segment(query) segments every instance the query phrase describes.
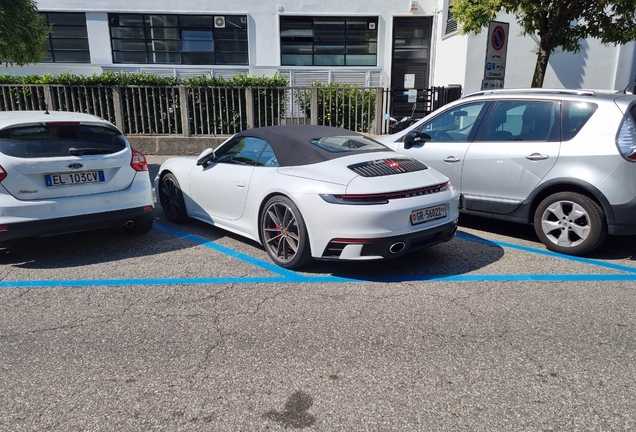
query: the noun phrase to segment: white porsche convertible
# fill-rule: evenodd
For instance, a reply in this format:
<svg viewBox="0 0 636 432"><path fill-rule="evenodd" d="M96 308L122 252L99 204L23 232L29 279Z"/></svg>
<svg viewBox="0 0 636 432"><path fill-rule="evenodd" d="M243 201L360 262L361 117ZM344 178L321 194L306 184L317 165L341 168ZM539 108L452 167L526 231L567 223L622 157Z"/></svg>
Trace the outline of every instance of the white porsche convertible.
<svg viewBox="0 0 636 432"><path fill-rule="evenodd" d="M313 259L330 260L366 260L396 257L408 252L453 239L457 228L458 210L458 194L445 176L414 159L397 153L368 137L344 129L322 126L274 126L246 130L232 136L215 150L207 149L198 158L186 157L170 158L162 164L155 180L158 199L168 219L180 224L192 217L256 241L263 245L273 261L284 268L298 268Z"/></svg>

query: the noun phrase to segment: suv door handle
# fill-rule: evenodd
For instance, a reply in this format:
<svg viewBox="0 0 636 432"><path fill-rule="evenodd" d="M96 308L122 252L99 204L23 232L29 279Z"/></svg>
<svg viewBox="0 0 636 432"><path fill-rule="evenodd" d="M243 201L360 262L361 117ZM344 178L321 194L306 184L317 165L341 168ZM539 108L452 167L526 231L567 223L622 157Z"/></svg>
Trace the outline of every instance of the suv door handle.
<svg viewBox="0 0 636 432"><path fill-rule="evenodd" d="M539 153L534 153L525 157L525 158L533 161L542 160L548 159L549 157L548 155L544 155Z"/></svg>
<svg viewBox="0 0 636 432"><path fill-rule="evenodd" d="M443 160L446 162L451 163L459 162L460 160L460 159L453 156L449 156Z"/></svg>
<svg viewBox="0 0 636 432"><path fill-rule="evenodd" d="M240 188L242 188L246 186L247 185L243 182L239 181L235 181L234 184L236 186Z"/></svg>

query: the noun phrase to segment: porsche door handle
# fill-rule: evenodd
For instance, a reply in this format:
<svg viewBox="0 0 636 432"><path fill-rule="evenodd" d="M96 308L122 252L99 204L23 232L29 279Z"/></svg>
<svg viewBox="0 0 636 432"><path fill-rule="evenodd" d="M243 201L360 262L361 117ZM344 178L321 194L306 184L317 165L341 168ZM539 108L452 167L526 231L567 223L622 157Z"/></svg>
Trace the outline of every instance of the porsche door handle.
<svg viewBox="0 0 636 432"><path fill-rule="evenodd" d="M534 161L543 160L548 159L549 157L548 155L544 155L539 153L533 153L533 154L526 156L526 159Z"/></svg>
<svg viewBox="0 0 636 432"><path fill-rule="evenodd" d="M234 185L240 188L242 188L246 186L246 184L244 182L236 181L235 180Z"/></svg>
<svg viewBox="0 0 636 432"><path fill-rule="evenodd" d="M443 160L446 162L451 163L453 163L460 162L460 159L453 156L449 156Z"/></svg>

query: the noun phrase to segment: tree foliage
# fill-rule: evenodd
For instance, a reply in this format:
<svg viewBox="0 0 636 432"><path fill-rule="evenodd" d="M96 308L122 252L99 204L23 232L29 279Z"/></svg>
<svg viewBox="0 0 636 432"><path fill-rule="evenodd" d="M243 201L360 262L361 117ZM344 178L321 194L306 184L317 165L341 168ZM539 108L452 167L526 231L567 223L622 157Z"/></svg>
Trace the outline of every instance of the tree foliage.
<svg viewBox="0 0 636 432"><path fill-rule="evenodd" d="M49 29L46 25L43 17L39 15L35 2L31 0L0 0L0 60L6 64L16 64L22 66L29 63L35 63L41 60L46 53L45 43L49 34Z"/></svg>
<svg viewBox="0 0 636 432"><path fill-rule="evenodd" d="M462 25L462 32L478 34L500 12L514 14L525 35L538 35L539 45L537 49L537 60L532 83L532 87L542 87L550 55L558 49L569 52L579 52L581 48L581 41L588 38L596 38L605 44L623 44L636 39L636 0L452 0L453 15L456 21Z"/></svg>

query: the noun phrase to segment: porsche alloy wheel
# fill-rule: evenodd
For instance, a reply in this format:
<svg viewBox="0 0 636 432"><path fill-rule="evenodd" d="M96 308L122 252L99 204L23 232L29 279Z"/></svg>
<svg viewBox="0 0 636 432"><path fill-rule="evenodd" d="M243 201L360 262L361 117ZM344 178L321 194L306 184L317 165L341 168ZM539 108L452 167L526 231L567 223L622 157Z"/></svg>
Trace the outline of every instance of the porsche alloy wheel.
<svg viewBox="0 0 636 432"><path fill-rule="evenodd" d="M261 216L261 236L264 247L272 260L279 266L290 269L299 267L310 261L311 255L307 232L303 218L295 204L289 198L282 196L275 196L268 201Z"/></svg>
<svg viewBox="0 0 636 432"><path fill-rule="evenodd" d="M595 202L584 195L572 192L560 192L549 196L541 202L535 213L534 222L535 232L548 249L570 255L581 255L594 249L600 245L608 234L603 209Z"/></svg>
<svg viewBox="0 0 636 432"><path fill-rule="evenodd" d="M183 197L180 186L174 174L168 173L161 178L159 188L159 200L166 216L171 222L178 223L186 222L188 218Z"/></svg>

